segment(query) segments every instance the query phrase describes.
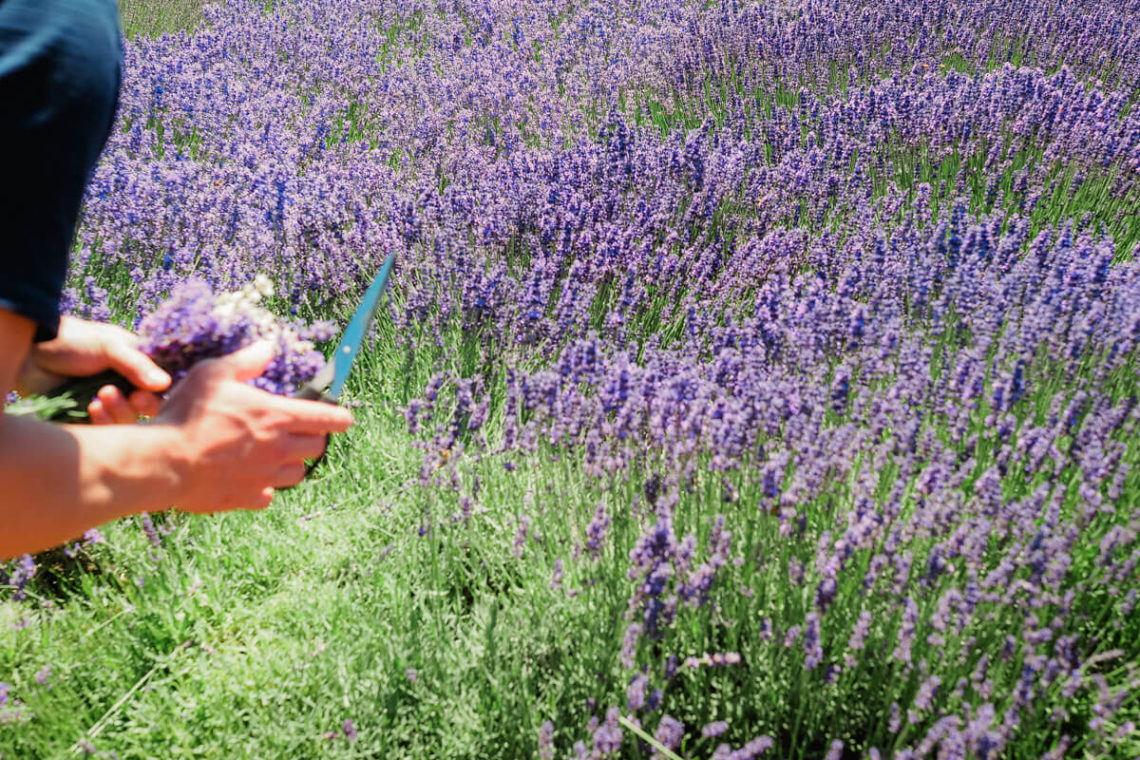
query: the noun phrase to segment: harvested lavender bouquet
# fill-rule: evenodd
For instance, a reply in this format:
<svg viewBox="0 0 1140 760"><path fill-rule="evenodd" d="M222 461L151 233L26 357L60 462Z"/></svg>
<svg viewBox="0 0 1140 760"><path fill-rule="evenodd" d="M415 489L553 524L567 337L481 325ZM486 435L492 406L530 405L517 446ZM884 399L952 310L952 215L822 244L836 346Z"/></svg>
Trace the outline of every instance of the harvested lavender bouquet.
<svg viewBox="0 0 1140 760"><path fill-rule="evenodd" d="M170 374L176 384L198 361L226 355L261 340L273 342L277 347L276 354L263 375L251 383L275 394L290 395L315 375L324 366L325 358L314 346L314 342L330 339L333 335L332 324L321 322L310 326L281 322L261 305L262 298L273 294L272 283L262 274L238 291L217 294L203 281L191 280L175 288L170 297L141 321L138 329L141 349Z"/></svg>
<svg viewBox="0 0 1140 760"><path fill-rule="evenodd" d="M261 376L251 381L253 385L275 394L291 395L325 365L325 357L314 347L314 342L330 339L335 334L332 323L320 322L309 325L281 321L262 306L262 299L273 294L273 286L267 277L260 275L237 291L217 293L204 281L192 279L174 288L169 298L142 319L137 330L140 349L171 375L173 384L177 384L197 362L226 355L259 341L269 341L276 345L275 356ZM88 378L80 378L49 394L50 398L31 399L11 409L15 414L32 413L54 421L82 421L86 416L84 408L100 387L109 383L119 385L126 392L130 388L104 374Z"/></svg>

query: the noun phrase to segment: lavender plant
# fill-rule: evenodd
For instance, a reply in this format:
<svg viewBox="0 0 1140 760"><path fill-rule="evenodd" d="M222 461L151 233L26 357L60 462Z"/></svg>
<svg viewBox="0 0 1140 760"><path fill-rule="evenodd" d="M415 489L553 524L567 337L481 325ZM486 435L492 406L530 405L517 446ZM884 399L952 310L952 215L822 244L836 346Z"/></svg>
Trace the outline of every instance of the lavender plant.
<svg viewBox="0 0 1140 760"><path fill-rule="evenodd" d="M182 741L168 704L196 705L193 747L244 741L265 757L328 753L462 757L1136 757L1139 683L1136 344L1140 334L1140 122L1137 2L1007 3L492 2L233 1L209 8L193 35L130 41L119 127L89 190L72 278L72 309L139 323L154 354L179 362L167 339L212 351L259 330L260 319L218 323L213 295L266 274L275 287L274 312L307 321L343 314L390 250L402 259L382 333L354 392L368 402L330 475L237 531L171 521L158 565L150 539L112 530L91 552L107 567L84 591L44 609L42 568L12 567L11 646L0 646L1 711L18 704L18 731L0 736L0 750L36 757L62 748L152 755ZM88 598L120 600L119 613L92 602L127 679L85 665L81 610ZM238 582L236 592L194 576L204 566ZM273 383L292 383L309 364L281 363ZM139 718L114 711L125 691ZM52 689L35 681L49 663ZM176 286L174 305L154 308Z"/></svg>
<svg viewBox="0 0 1140 760"><path fill-rule="evenodd" d="M269 392L285 395L292 394L319 371L325 362L323 355L315 349L313 341L324 341L333 338L332 325L326 322L310 326L282 323L259 304L263 298L273 295L273 286L266 276L259 276L238 291L217 294L201 280L192 280L175 287L169 298L141 320L138 328L141 349L170 373L175 384L199 361L226 355L259 341L269 341L277 347L276 355L261 376L250 382Z"/></svg>

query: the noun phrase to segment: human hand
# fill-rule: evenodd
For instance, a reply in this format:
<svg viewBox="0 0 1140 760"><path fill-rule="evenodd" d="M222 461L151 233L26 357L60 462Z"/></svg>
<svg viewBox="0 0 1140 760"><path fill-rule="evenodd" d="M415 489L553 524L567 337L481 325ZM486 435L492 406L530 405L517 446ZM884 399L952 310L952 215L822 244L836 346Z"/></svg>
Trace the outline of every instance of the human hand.
<svg viewBox="0 0 1140 760"><path fill-rule="evenodd" d="M115 325L93 322L65 316L61 320L58 336L53 340L33 345L17 376L16 389L23 393L42 393L60 384L70 377L85 377L110 369L119 373L138 389L127 395L112 385L103 386L86 409L93 424L134 423L141 415L152 416L158 414L159 400L156 394L168 388L172 378L137 348L138 338L128 331Z"/></svg>
<svg viewBox="0 0 1140 760"><path fill-rule="evenodd" d="M190 512L213 512L237 509L256 509L268 506L276 489L294 486L305 477L305 460L317 458L325 450L326 434L344 432L354 423L349 410L329 404L277 396L250 386L245 382L261 375L275 354L271 344L259 343L222 358L204 361L195 366L167 397L152 424L171 426L176 432L172 457L179 484L177 507Z"/></svg>

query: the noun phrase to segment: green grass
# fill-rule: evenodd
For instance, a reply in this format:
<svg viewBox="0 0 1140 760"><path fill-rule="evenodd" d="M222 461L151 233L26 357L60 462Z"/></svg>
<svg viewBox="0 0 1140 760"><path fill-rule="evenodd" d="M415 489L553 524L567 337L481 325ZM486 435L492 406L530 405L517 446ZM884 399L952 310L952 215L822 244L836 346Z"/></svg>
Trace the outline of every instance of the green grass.
<svg viewBox="0 0 1140 760"><path fill-rule="evenodd" d="M122 28L125 36L129 39L139 35L152 37L164 34L191 31L202 18L202 10L205 0L118 0Z"/></svg>

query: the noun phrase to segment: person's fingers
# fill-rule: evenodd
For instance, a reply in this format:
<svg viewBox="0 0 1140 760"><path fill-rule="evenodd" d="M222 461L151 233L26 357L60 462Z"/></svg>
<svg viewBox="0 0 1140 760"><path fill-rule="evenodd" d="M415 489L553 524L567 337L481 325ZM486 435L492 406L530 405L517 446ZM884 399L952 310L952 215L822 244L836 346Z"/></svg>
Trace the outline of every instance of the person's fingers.
<svg viewBox="0 0 1140 760"><path fill-rule="evenodd" d="M210 515L237 510L261 510L270 506L276 490L270 486L248 490L243 493L231 493L219 498L215 498L204 504L178 504L178 509L194 514L205 515Z"/></svg>
<svg viewBox="0 0 1140 760"><path fill-rule="evenodd" d="M305 478L305 467L303 463L299 462L291 462L279 468L272 481L273 487L278 489L291 487L300 483Z"/></svg>
<svg viewBox="0 0 1140 760"><path fill-rule="evenodd" d="M260 341L229 355L202 363L211 372L216 373L221 377L244 382L261 376L275 355L275 348L269 341Z"/></svg>
<svg viewBox="0 0 1140 760"><path fill-rule="evenodd" d="M160 405L160 400L155 394L148 391L140 390L134 390L127 399L138 416L154 417L158 414Z"/></svg>
<svg viewBox="0 0 1140 760"><path fill-rule="evenodd" d="M315 459L324 453L326 446L326 437L322 435L302 435L294 434L289 436L285 449L286 448L289 461L295 461L303 459Z"/></svg>
<svg viewBox="0 0 1140 760"><path fill-rule="evenodd" d="M115 370L133 385L138 388L151 391L162 391L168 388L171 382L170 376L153 362L147 355L124 340L104 343L104 353L110 369Z"/></svg>
<svg viewBox="0 0 1140 760"><path fill-rule="evenodd" d="M353 425L353 417L350 411L345 408L321 402L280 397L275 400L276 408L287 416L288 421L285 425L286 429L293 433L313 435L344 432Z"/></svg>
<svg viewBox="0 0 1140 760"><path fill-rule="evenodd" d="M131 407L122 393L117 387L109 385L101 388L98 392L97 396L105 410L116 424L129 424L137 421L138 416Z"/></svg>
<svg viewBox="0 0 1140 760"><path fill-rule="evenodd" d="M273 487L264 487L258 491L250 494L239 506L235 505L238 509L251 510L262 510L270 506L276 492Z"/></svg>
<svg viewBox="0 0 1140 760"><path fill-rule="evenodd" d="M104 408L102 401L97 398L88 403L87 411L91 424L96 425L109 425L114 423L114 421Z"/></svg>

